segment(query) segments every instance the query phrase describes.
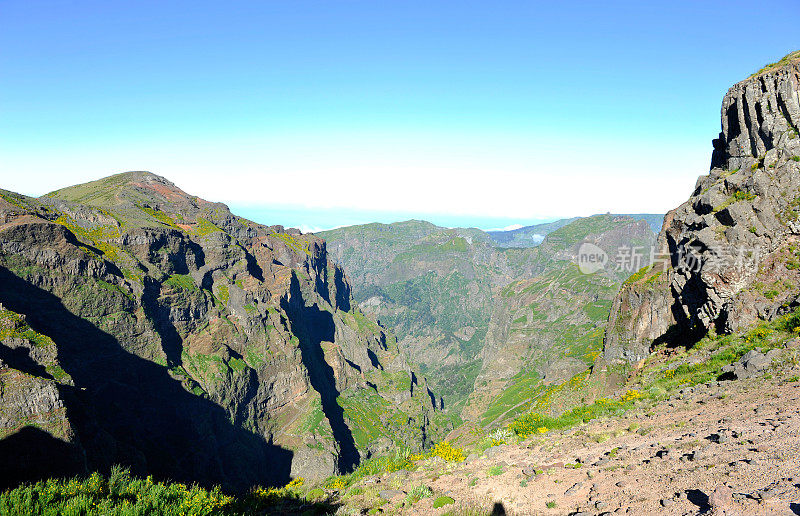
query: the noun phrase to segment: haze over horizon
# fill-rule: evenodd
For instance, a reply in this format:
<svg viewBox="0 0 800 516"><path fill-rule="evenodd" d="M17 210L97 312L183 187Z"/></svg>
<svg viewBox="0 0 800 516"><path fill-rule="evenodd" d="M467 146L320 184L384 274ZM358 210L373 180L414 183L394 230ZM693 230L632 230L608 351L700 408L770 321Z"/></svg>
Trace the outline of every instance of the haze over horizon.
<svg viewBox="0 0 800 516"><path fill-rule="evenodd" d="M775 27L797 18L797 4L790 1L769 2L770 17L759 16L768 6L742 2L676 3L658 6L623 1L608 5L503 3L498 5L409 2L325 4L313 2L201 4L194 2L120 4L48 2L46 11L37 3L11 1L0 4L0 179L3 187L33 196L127 170L149 170L204 198L227 203L236 212L262 222L315 230L357 223L421 218L441 225L495 228L598 213L662 213L685 201L699 175L707 173L712 140L719 131L719 100L730 85L798 47L792 31ZM720 42L745 18L748 32L759 35L732 53Z"/></svg>

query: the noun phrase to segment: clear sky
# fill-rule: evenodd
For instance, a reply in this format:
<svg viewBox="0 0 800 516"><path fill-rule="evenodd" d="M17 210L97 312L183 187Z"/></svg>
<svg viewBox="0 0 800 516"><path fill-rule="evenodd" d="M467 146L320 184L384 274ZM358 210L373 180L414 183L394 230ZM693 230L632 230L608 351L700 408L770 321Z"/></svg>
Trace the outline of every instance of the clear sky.
<svg viewBox="0 0 800 516"><path fill-rule="evenodd" d="M444 224L496 227L557 217L605 212L665 212L687 198L698 175L708 172L712 139L719 132L719 107L727 87L800 46L796 25L800 11L798 1L543 2L525 1L223 1L1 1L0 6L0 187L33 195L127 170L149 170L169 178L188 192L228 203L234 210L263 222L318 229L359 222L423 218Z"/></svg>

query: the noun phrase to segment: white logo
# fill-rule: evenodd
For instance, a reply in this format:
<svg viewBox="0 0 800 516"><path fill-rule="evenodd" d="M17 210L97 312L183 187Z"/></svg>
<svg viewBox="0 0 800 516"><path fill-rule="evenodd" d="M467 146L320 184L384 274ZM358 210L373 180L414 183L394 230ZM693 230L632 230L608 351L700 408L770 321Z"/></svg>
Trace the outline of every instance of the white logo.
<svg viewBox="0 0 800 516"><path fill-rule="evenodd" d="M585 274L591 274L603 269L608 262L609 258L605 251L599 247L590 243L586 242L580 245L577 257L577 264L581 272Z"/></svg>

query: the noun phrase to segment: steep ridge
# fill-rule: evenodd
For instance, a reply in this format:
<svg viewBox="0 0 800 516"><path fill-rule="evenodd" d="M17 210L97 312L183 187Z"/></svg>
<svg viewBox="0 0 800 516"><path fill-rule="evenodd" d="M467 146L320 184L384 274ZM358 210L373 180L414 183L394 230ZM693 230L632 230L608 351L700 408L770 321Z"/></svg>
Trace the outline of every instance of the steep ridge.
<svg viewBox="0 0 800 516"><path fill-rule="evenodd" d="M798 305L799 256L798 249L800 194L800 52L795 52L733 86L724 97L721 112L722 131L714 143L710 174L699 178L695 190L686 202L666 215L659 239L660 261L651 269L642 271L634 281L624 287L614 303L605 342L604 358L608 362L635 362L646 357L653 342L692 342L709 331L734 332L760 319L770 319Z"/></svg>
<svg viewBox="0 0 800 516"><path fill-rule="evenodd" d="M354 286L354 295L363 310L374 315L398 335L399 345L422 369L444 401L444 408L451 413L474 419L486 409L485 404L525 366L531 364L530 353L538 354L537 379L549 373L553 380L557 368L564 374L586 367L590 356L598 351L602 332L597 333L595 322L602 323L607 317L611 297L626 274L619 276L609 268L602 280L584 282L575 265L580 244L585 241L597 243L613 257L617 249L625 246L649 249L655 237L647 223L623 216L599 215L574 221L553 230L537 248L498 248L488 234L473 228L443 228L421 221L353 226L320 233L328 243L332 258L348 270ZM575 321L576 338L584 338L587 333L595 333L590 346L573 350L574 360L559 361L568 347L552 328ZM520 319L534 302L541 303L541 319L534 315L524 322ZM536 301L527 294L536 289L531 284L547 285L554 280L559 286L540 290ZM581 307L596 302L601 304L589 311L597 321L591 323ZM580 295L583 302L574 305L569 299L569 295ZM477 388L482 391L482 402L470 397ZM492 377L492 386L484 390L483 381ZM500 366L510 359L515 365ZM552 302L553 295L561 300Z"/></svg>
<svg viewBox="0 0 800 516"><path fill-rule="evenodd" d="M0 190L0 319L6 327L0 334L2 396L18 409L4 412L0 424L4 444L16 441L66 448L57 467L65 471L104 470L117 463L129 465L135 473L242 490L256 484L285 483L292 475L318 478L350 470L363 458L399 445L419 449L436 436L434 398L421 375L410 366L391 335L357 308L342 269L330 262L323 240L278 226L265 227L232 215L225 205L190 196L165 179L146 172L130 172L54 192L38 199ZM37 476L35 466L20 477ZM52 474L52 466L37 472Z"/></svg>

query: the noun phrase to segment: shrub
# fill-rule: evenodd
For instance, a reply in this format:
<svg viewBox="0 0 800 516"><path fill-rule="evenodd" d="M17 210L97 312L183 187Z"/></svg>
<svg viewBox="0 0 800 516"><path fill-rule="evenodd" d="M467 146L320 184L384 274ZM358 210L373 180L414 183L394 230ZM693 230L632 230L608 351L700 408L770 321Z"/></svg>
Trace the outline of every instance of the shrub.
<svg viewBox="0 0 800 516"><path fill-rule="evenodd" d="M448 462L460 462L466 459L462 448L455 447L448 441L443 441L436 444L431 452L431 456L436 456L441 458Z"/></svg>
<svg viewBox="0 0 800 516"><path fill-rule="evenodd" d="M622 397L622 401L625 402L632 400L638 399L642 396L640 392L638 390L634 389L629 389Z"/></svg>
<svg viewBox="0 0 800 516"><path fill-rule="evenodd" d="M489 476L496 476L501 474L505 471L503 467L499 465L495 465L495 466L490 467L487 472L488 477Z"/></svg>
<svg viewBox="0 0 800 516"><path fill-rule="evenodd" d="M489 436L493 446L504 444L511 444L514 440L514 434L511 430L502 428L498 428L491 432Z"/></svg>
<svg viewBox="0 0 800 516"><path fill-rule="evenodd" d="M306 503L300 491L304 480L298 478L283 488L255 488L250 493L237 497L224 495L219 488L208 489L174 482L155 482L151 476L144 479L132 477L127 469L113 467L107 479L95 472L87 478L50 479L28 484L0 493L0 514L79 514L89 516L111 515L118 516L137 514L168 514L191 516L257 514L268 512L273 513L292 513Z"/></svg>
<svg viewBox="0 0 800 516"><path fill-rule="evenodd" d="M784 331L791 333L796 333L800 332L800 311L797 311L787 316L779 325L779 328Z"/></svg>
<svg viewBox="0 0 800 516"><path fill-rule="evenodd" d="M306 498L310 500L316 500L321 499L325 497L325 491L320 488L316 488L311 490L306 494Z"/></svg>
<svg viewBox="0 0 800 516"><path fill-rule="evenodd" d="M443 506L452 504L456 501L451 497L443 495L436 498L433 503L433 508L436 509L443 507Z"/></svg>

